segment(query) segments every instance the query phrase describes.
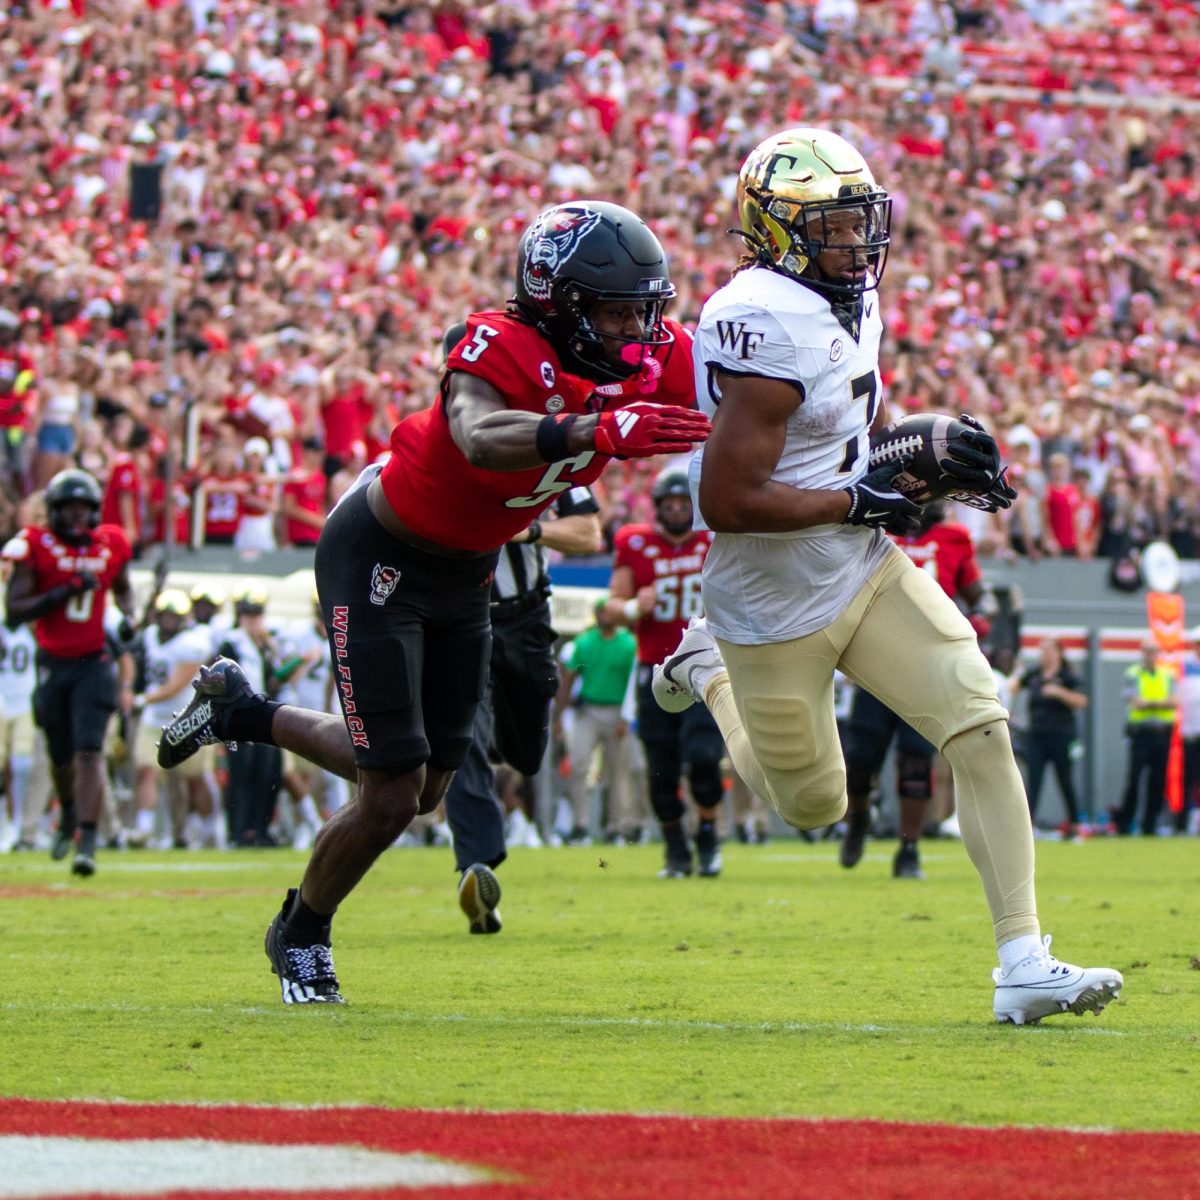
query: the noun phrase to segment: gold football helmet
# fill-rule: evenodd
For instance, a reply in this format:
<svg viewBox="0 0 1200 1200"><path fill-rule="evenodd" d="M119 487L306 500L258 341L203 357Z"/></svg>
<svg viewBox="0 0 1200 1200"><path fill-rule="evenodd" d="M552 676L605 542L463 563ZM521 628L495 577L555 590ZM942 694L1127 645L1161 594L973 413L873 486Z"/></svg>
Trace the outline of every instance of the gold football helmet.
<svg viewBox="0 0 1200 1200"><path fill-rule="evenodd" d="M737 189L737 202L742 234L762 262L842 300L877 287L884 271L890 239L891 199L877 183L861 154L842 137L828 130L797 126L768 137L753 150L741 168Z"/></svg>
<svg viewBox="0 0 1200 1200"><path fill-rule="evenodd" d="M171 588L160 592L153 605L155 613L169 613L181 617L187 617L191 613L192 603L188 595L180 589Z"/></svg>

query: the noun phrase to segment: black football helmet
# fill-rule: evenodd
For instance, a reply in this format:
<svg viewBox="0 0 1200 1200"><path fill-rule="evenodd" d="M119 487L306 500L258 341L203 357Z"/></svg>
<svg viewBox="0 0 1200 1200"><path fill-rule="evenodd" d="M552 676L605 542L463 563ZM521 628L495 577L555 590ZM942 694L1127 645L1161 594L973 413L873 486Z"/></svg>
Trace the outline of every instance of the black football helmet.
<svg viewBox="0 0 1200 1200"><path fill-rule="evenodd" d="M98 481L86 471L76 468L70 468L59 472L51 478L45 490L44 496L51 528L62 540L70 542L85 540L89 531L98 525L102 503L102 492ZM70 503L82 503L88 506L89 512L83 524L69 520L63 508Z"/></svg>
<svg viewBox="0 0 1200 1200"><path fill-rule="evenodd" d="M664 251L656 236L636 214L616 204L598 201L575 201L555 206L540 214L522 235L517 255L515 308L532 322L554 347L567 370L599 383L619 382L637 375L647 349L673 341L662 322L663 306L675 295ZM646 305L641 338L601 337L588 318L596 303L631 300ZM613 355L605 344L611 341L626 343Z"/></svg>
<svg viewBox="0 0 1200 1200"><path fill-rule="evenodd" d="M689 532L692 527L691 494L687 473L679 468L668 467L657 476L652 486L651 495L658 523L669 533L676 536ZM660 507L661 502L672 497L682 497L688 500L689 508L686 519L680 517L668 519Z"/></svg>

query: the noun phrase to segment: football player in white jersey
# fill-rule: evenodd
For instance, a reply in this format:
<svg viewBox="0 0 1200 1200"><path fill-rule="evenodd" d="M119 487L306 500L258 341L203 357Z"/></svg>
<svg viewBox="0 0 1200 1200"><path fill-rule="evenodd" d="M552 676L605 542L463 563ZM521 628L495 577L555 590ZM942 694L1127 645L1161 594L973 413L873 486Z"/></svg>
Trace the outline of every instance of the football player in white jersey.
<svg viewBox="0 0 1200 1200"><path fill-rule="evenodd" d="M187 594L172 587L161 592L153 601L151 622L142 635L145 668L144 691L135 698L135 710L140 715L134 743L137 813L128 841L132 847L148 846L154 832L156 815L167 774L156 762L158 730L190 698L190 681L199 668L211 655L211 638L205 626L188 625L193 606ZM186 809L196 813L203 829L203 841L214 844L220 843L219 820L214 774L215 752L208 746L181 768L182 786L186 791ZM182 835L183 820L173 820L177 834Z"/></svg>
<svg viewBox="0 0 1200 1200"><path fill-rule="evenodd" d="M705 303L693 347L698 397L714 428L690 468L699 514L716 535L702 572L706 618L694 621L674 654L656 671L655 694L663 708L680 710L699 698L713 711L739 774L791 824L803 830L832 824L847 811L846 775L834 721L834 668L881 699L942 751L953 769L963 840L984 884L1000 958L993 1003L996 1020L1024 1024L1061 1011L1098 1011L1119 994L1123 977L1113 969L1082 969L1057 962L1041 935L1035 901L1033 837L1022 782L1013 759L1006 714L970 624L938 585L884 535L913 529L919 509L891 485L902 464L868 469L870 435L886 421L878 363L882 326L877 292L890 241L890 200L857 150L829 130L793 128L767 139L752 152L740 171L737 198L746 251L732 279ZM1012 502L994 441L976 424L953 444L955 484L991 509Z"/></svg>
<svg viewBox="0 0 1200 1200"><path fill-rule="evenodd" d="M35 658L36 644L29 626L23 625L14 630L0 628L0 771L4 785L4 800L0 800L0 851L7 850L15 844L20 850L33 849L36 831L50 793L43 735L36 728L32 713L32 697L36 682ZM42 752L38 799L26 809L35 757L39 744ZM5 813L6 807L11 825L6 830Z"/></svg>
<svg viewBox="0 0 1200 1200"><path fill-rule="evenodd" d="M279 670L286 675L286 680L276 697L277 701L320 712L332 712L337 702L333 688L331 655L325 623L314 587L312 598L312 619L305 621L292 621L275 632L281 660ZM282 784L294 807L292 843L294 849L309 850L325 818L349 801L348 781L286 750L283 754ZM319 809L316 797L322 801Z"/></svg>

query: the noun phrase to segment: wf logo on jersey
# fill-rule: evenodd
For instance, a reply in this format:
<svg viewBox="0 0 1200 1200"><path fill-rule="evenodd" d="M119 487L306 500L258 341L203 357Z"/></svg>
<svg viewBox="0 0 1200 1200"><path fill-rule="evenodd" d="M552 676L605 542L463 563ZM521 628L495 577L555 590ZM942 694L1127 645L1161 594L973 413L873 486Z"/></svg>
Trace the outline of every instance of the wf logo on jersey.
<svg viewBox="0 0 1200 1200"><path fill-rule="evenodd" d="M383 606L396 587L400 577L400 572L397 568L376 563L372 572L370 602L377 606Z"/></svg>
<svg viewBox="0 0 1200 1200"><path fill-rule="evenodd" d="M560 207L547 213L530 231L523 282L530 296L538 300L549 299L554 278L563 264L570 259L578 247L580 240L600 222L600 213Z"/></svg>
<svg viewBox="0 0 1200 1200"><path fill-rule="evenodd" d="M720 345L724 349L733 351L740 360L747 360L752 358L759 345L765 340L765 332L747 328L744 321L717 321L717 328Z"/></svg>

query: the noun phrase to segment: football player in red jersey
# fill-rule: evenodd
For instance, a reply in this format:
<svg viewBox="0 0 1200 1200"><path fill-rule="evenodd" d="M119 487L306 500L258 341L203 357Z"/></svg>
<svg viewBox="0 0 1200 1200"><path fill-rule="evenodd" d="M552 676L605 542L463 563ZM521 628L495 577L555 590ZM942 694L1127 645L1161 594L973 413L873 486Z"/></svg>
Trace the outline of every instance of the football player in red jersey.
<svg viewBox="0 0 1200 1200"><path fill-rule="evenodd" d="M78 824L79 840L71 871L84 877L95 873L95 839L104 786L103 739L110 716L118 705L116 668L104 627L105 602L110 589L122 612L131 617L134 599L127 568L133 551L120 526L98 524L103 495L96 478L77 468L55 474L45 489L48 526L27 525L3 547L3 556L14 564L6 595L6 623L10 629L31 621L37 643L38 682L33 698L35 721L45 731L53 778L63 813L52 853L57 860L69 853ZM132 699L131 685L123 684L122 704L127 707Z"/></svg>
<svg viewBox="0 0 1200 1200"><path fill-rule="evenodd" d="M651 800L665 842L665 864L659 875L664 878L690 877L696 869L684 824L685 808L680 796L680 778L686 763L691 792L698 809L696 844L700 876L715 877L722 868L716 824L723 788L720 765L725 746L718 726L706 707L697 705L673 714L658 707L651 689L653 666L670 655L691 618L701 616L701 567L713 539L710 530L692 530L693 507L686 471L669 467L658 476L652 488L655 516L654 524L632 523L617 530L614 545L614 568L609 587L609 609L633 628L637 637L637 730L646 750Z"/></svg>
<svg viewBox="0 0 1200 1200"><path fill-rule="evenodd" d="M708 421L693 408L619 399L608 409L595 396L596 386L635 378L669 345L661 310L674 293L661 244L638 216L614 204L588 201L560 204L540 214L523 234L518 248L516 294L506 309L469 316L466 335L449 356L438 397L429 409L406 418L392 432L390 461L367 469L338 503L322 532L315 558L320 603L327 622L344 719L271 702L253 693L235 664L221 659L201 672L193 704L164 728L159 762L171 767L213 740L269 741L357 781L356 797L322 828L299 889L291 890L267 932L266 949L286 1003L341 1002L330 946L331 916L372 864L418 814L433 811L470 744L476 707L484 691L490 649L489 590L500 547L529 527L562 491L597 479L609 459L685 452L708 435Z"/></svg>
<svg viewBox="0 0 1200 1200"><path fill-rule="evenodd" d="M892 864L895 878L923 879L918 846L932 792L935 747L871 693L858 687L853 695L843 748L846 762L848 807L846 828L838 855L842 866L852 868L860 861L871 824L870 791L894 739L896 744L896 768L899 803L899 845ZM970 535L963 525L946 521L946 503L937 500L923 506L918 532L894 539L916 565L933 577L952 600L961 599L967 608L968 617L980 638L987 633L988 619L978 610L986 592Z"/></svg>

